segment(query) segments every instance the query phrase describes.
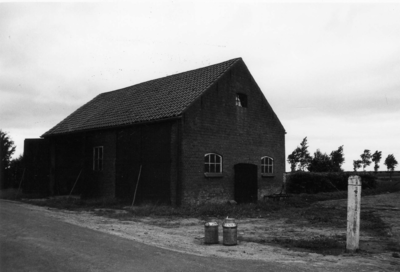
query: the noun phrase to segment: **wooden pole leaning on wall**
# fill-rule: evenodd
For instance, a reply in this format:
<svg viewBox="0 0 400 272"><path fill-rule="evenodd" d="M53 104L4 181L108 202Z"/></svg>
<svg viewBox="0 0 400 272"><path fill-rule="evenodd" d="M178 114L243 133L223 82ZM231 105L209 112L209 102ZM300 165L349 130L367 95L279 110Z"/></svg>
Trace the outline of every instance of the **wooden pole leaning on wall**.
<svg viewBox="0 0 400 272"><path fill-rule="evenodd" d="M346 250L349 252L355 252L359 247L359 238L360 220L361 198L361 180L359 176L350 176L348 180L348 197L347 220L347 231Z"/></svg>
<svg viewBox="0 0 400 272"><path fill-rule="evenodd" d="M24 168L20 183L15 197L17 197L18 194L20 190L22 184L22 180L23 181L26 168Z"/></svg>
<svg viewBox="0 0 400 272"><path fill-rule="evenodd" d="M135 202L136 195L139 182L141 174L142 166L141 164L140 167L137 181L135 189L134 196L132 204L133 205L131 206L132 208Z"/></svg>
<svg viewBox="0 0 400 272"><path fill-rule="evenodd" d="M83 169L81 169L75 182L70 192L69 197L70 197L74 189L81 174L82 170Z"/></svg>

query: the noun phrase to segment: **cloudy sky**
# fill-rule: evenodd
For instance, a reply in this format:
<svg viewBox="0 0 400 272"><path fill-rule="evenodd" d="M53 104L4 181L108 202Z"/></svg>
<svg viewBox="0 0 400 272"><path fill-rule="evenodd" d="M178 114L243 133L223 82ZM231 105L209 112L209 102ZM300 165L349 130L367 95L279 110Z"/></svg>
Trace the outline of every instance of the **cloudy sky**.
<svg viewBox="0 0 400 272"><path fill-rule="evenodd" d="M383 158L392 153L400 162L400 2L354 2L345 4L304 2L279 3L258 1L211 1L169 1L146 3L135 2L103 3L0 3L0 128L8 132L17 146L16 156L23 153L23 139L37 138L79 107L100 93L117 89L149 80L217 63L241 56L286 129L286 156L292 152L304 137L308 136L309 150L312 155L317 149L329 153L344 144L345 170L352 170L352 163L366 149L382 151ZM382 162L380 170L386 170Z"/></svg>

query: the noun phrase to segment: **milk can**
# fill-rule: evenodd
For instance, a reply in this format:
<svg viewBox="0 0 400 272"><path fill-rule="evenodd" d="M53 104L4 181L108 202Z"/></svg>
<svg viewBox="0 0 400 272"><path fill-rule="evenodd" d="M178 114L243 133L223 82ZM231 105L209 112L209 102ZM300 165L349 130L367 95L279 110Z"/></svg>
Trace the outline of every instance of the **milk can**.
<svg viewBox="0 0 400 272"><path fill-rule="evenodd" d="M227 245L228 246L233 245L237 245L237 225L235 222L234 218L226 218L223 224L223 245Z"/></svg>
<svg viewBox="0 0 400 272"><path fill-rule="evenodd" d="M210 221L205 223L205 232L204 243L207 244L218 244L219 242L219 234L218 227L219 227L218 223L214 221Z"/></svg>

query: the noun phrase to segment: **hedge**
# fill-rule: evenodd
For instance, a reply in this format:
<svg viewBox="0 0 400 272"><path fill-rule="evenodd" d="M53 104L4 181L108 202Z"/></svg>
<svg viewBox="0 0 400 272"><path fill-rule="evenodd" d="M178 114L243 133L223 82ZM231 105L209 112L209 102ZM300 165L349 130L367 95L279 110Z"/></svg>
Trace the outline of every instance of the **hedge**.
<svg viewBox="0 0 400 272"><path fill-rule="evenodd" d="M352 174L340 172L319 173L313 172L303 172L299 171L299 172L290 173L287 177L286 182L286 193L297 194L303 193L312 194L323 192L346 191L348 186L348 179ZM377 182L377 178L375 175L364 173L357 173L357 175L361 177L362 189L372 189L376 188Z"/></svg>

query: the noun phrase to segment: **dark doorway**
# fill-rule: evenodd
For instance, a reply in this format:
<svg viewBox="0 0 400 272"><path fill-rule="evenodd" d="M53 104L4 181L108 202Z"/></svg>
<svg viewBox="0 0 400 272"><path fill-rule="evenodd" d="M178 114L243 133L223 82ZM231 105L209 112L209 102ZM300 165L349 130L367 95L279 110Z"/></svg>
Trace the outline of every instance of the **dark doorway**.
<svg viewBox="0 0 400 272"><path fill-rule="evenodd" d="M253 164L249 164L241 163L234 166L235 173L234 190L235 201L239 203L245 203L256 202L257 200L258 187L257 182L257 166Z"/></svg>

